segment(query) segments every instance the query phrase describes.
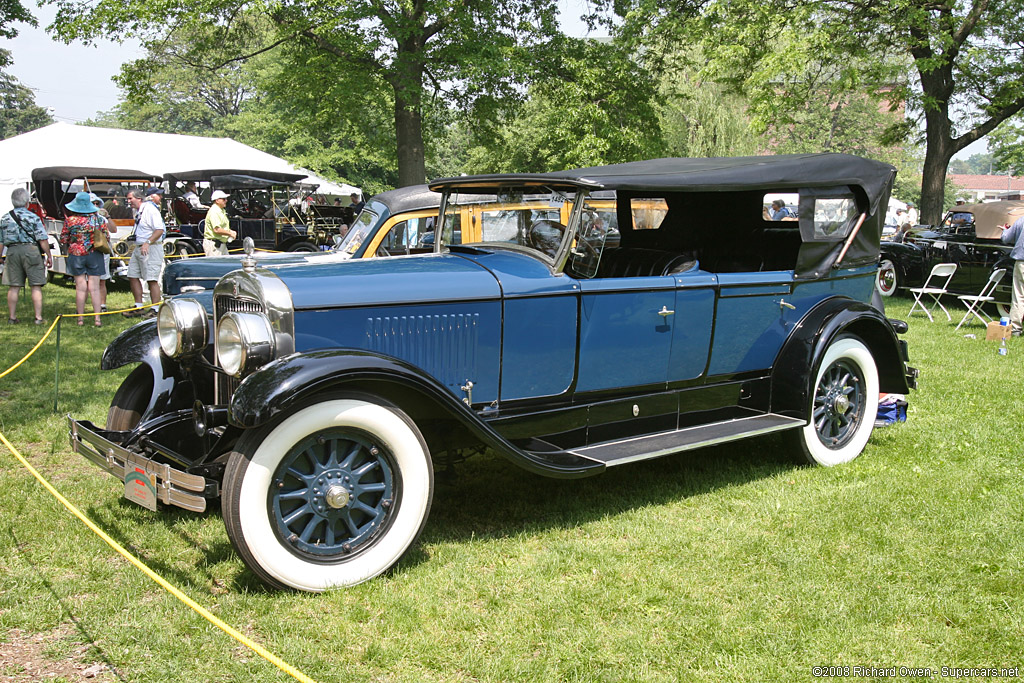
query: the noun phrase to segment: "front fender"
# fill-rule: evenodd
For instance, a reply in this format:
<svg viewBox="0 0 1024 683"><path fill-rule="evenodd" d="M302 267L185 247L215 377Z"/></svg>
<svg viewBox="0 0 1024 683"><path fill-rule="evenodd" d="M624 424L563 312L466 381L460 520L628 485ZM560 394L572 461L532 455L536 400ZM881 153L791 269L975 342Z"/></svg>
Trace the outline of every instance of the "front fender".
<svg viewBox="0 0 1024 683"><path fill-rule="evenodd" d="M232 397L228 413L229 422L236 427L251 428L261 426L286 413L313 395L329 390L352 388L365 393L377 386L406 412L426 412L439 413L461 425L484 446L493 449L524 469L549 477L572 478L592 475L604 470L605 464L561 451L538 453L523 450L511 443L484 421L466 404L450 393L447 388L415 366L396 358L363 350L349 349L322 349L309 352L291 354L269 364L244 379Z"/></svg>
<svg viewBox="0 0 1024 683"><path fill-rule="evenodd" d="M190 407L191 403L175 397L176 389L185 379L181 366L174 361L165 357L161 352L157 332L156 319L151 319L139 323L129 328L120 334L107 346L101 358L100 366L102 370L111 370L133 363L144 364L149 368L153 379L153 390L140 423L144 423L152 417L157 417L169 411Z"/></svg>
<svg viewBox="0 0 1024 683"><path fill-rule="evenodd" d="M910 388L902 343L886 317L872 305L842 297L834 297L823 301L809 311L797 326L776 357L772 372L772 411L791 417L806 419L812 389L811 385L826 350L837 337L843 334L855 335L862 340L872 353L878 368L880 392L909 394Z"/></svg>

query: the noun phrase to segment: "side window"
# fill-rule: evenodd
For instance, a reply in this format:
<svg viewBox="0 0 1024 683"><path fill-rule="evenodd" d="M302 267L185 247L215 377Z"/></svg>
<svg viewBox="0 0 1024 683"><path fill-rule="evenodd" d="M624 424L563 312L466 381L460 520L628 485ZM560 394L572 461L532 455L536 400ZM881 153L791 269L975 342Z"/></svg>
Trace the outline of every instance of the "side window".
<svg viewBox="0 0 1024 683"><path fill-rule="evenodd" d="M630 205L634 230L655 230L660 228L668 211L667 201L662 198L632 198Z"/></svg>
<svg viewBox="0 0 1024 683"><path fill-rule="evenodd" d="M798 193L770 193L763 196L762 203L762 218L766 221L793 221L798 220L799 215L800 197Z"/></svg>
<svg viewBox="0 0 1024 683"><path fill-rule="evenodd" d="M855 201L850 197L836 198L815 197L813 220L815 239L824 239L841 238L846 236L857 218L857 209Z"/></svg>

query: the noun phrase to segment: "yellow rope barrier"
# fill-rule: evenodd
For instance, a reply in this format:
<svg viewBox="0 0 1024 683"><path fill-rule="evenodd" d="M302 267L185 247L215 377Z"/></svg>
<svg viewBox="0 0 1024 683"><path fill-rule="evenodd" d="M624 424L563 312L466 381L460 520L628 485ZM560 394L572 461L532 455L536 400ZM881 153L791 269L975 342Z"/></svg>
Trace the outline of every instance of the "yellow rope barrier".
<svg viewBox="0 0 1024 683"><path fill-rule="evenodd" d="M1 373L0 374L0 378L2 378L17 368L29 359L40 347L53 331L62 316L58 315L54 320L47 332L33 348L19 361L15 365Z"/></svg>
<svg viewBox="0 0 1024 683"><path fill-rule="evenodd" d="M22 455L8 440L4 434L0 431L0 440L7 448L45 489L55 497L62 505L119 554L135 566L147 576L213 625L269 662L285 673L304 683L316 683L316 681L215 616L151 569L128 551L101 529L53 487ZM1 379L28 360L49 336L63 315L58 315L46 333L31 351L15 365L0 374ZM106 312L107 316L122 311Z"/></svg>

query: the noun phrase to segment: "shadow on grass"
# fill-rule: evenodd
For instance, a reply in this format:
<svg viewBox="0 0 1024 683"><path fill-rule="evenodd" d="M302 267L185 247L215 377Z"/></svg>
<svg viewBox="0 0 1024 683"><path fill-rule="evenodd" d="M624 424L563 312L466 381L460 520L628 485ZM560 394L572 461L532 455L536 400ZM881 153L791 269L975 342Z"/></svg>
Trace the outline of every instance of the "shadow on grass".
<svg viewBox="0 0 1024 683"><path fill-rule="evenodd" d="M775 476L799 467L793 452L778 435L705 448L609 469L594 477L572 480L551 479L524 472L497 455L488 453L464 463L450 480L437 481L431 514L422 539L429 541L505 537L519 532L571 527L652 505L660 505Z"/></svg>
<svg viewBox="0 0 1024 683"><path fill-rule="evenodd" d="M74 611L74 605L56 590L52 582L46 578L47 573L46 568L38 566L32 561L31 554L26 552L19 552L18 555L33 569L33 573L51 596L53 603L59 605L61 611L73 625L83 642L89 645L91 653L105 664L107 672L112 673L119 681L128 681L115 664L98 644L98 640ZM14 549L20 549L25 547L12 527L8 527L8 534L12 540Z"/></svg>
<svg viewBox="0 0 1024 683"><path fill-rule="evenodd" d="M653 505L661 505L721 489L769 478L797 468L792 452L778 435L687 452L611 469L595 477L573 480L551 479L528 473L491 452L470 458L455 469L454 474L437 475L431 512L421 540L430 542L509 537L519 533L571 527ZM134 504L122 499L91 507L88 514L103 526L104 530L164 578L193 591L207 593L219 580L211 568L238 557L225 534L215 542L202 541L187 529L197 514L173 508L162 508L156 515L137 509ZM136 533L117 521L118 516L146 514L145 519L127 522L140 528L153 524L163 528L154 537L168 533L198 552L204 558L192 568L183 568L171 561L151 558L154 553L129 538ZM263 585L252 572L246 570L231 579L229 589L254 594L275 592ZM428 561L428 554L414 547L398 566L406 568ZM205 514L220 518L220 509L215 506Z"/></svg>

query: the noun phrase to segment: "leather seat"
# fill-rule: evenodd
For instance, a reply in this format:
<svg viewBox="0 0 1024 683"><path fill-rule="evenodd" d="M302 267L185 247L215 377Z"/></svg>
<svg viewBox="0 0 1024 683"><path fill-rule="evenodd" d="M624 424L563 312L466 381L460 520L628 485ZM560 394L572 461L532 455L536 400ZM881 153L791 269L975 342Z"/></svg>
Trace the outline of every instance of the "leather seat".
<svg viewBox="0 0 1024 683"><path fill-rule="evenodd" d="M696 268L698 262L692 255L645 248L606 248L601 257L596 277L602 278L625 277L665 276L685 272Z"/></svg>

